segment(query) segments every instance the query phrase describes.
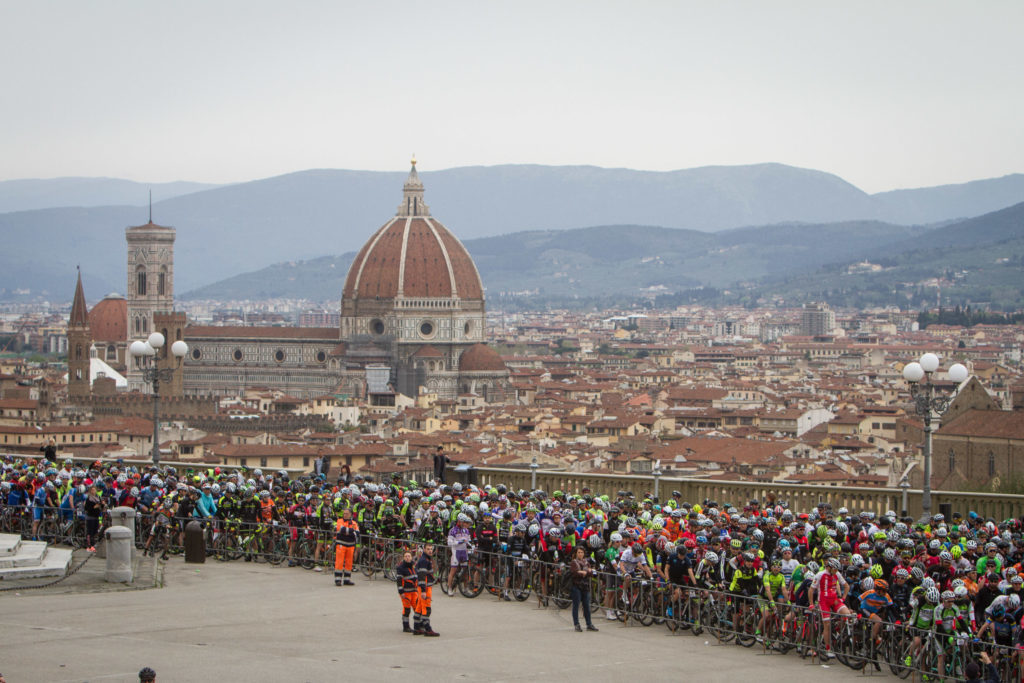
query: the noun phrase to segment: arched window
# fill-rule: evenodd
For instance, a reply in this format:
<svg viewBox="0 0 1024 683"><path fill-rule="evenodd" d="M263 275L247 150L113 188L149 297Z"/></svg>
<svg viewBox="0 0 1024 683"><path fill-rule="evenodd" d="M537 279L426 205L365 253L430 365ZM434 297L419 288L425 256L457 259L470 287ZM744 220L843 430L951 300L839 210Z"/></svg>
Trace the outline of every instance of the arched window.
<svg viewBox="0 0 1024 683"><path fill-rule="evenodd" d="M996 472L996 462L995 455L993 451L989 451L988 458L988 476L991 477L995 476Z"/></svg>
<svg viewBox="0 0 1024 683"><path fill-rule="evenodd" d="M83 351L82 349L82 345L78 344L77 346L76 344L75 356L76 360L81 360Z"/></svg>
<svg viewBox="0 0 1024 683"><path fill-rule="evenodd" d="M161 270L158 275L157 291L158 295L165 295L166 293L167 269L165 265Z"/></svg>
<svg viewBox="0 0 1024 683"><path fill-rule="evenodd" d="M146 274L144 266L139 265L136 269L136 294L139 296L146 296Z"/></svg>
<svg viewBox="0 0 1024 683"><path fill-rule="evenodd" d="M955 467L955 461L956 457L954 449L950 447L948 454L948 470L950 473L954 471Z"/></svg>

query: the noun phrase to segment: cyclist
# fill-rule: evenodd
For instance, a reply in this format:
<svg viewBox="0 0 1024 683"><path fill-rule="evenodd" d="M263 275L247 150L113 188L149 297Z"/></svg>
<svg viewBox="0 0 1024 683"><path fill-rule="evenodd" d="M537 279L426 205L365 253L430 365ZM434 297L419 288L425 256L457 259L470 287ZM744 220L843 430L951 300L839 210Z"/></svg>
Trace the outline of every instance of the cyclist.
<svg viewBox="0 0 1024 683"><path fill-rule="evenodd" d="M963 620L963 616L960 610L955 604L955 594L948 590L941 593L940 597L941 603L935 610L933 614L933 632L938 640L939 649L938 660L938 671L941 676L945 674L945 666L946 656L957 644L957 639L966 636L970 631L969 625Z"/></svg>
<svg viewBox="0 0 1024 683"><path fill-rule="evenodd" d="M769 572L763 576L762 591L765 599L761 601L761 614L756 631L756 637L761 638L769 609L775 609L777 602L784 605L789 602L789 592L785 575L782 572L782 560L776 559L771 562Z"/></svg>
<svg viewBox="0 0 1024 683"><path fill-rule="evenodd" d="M876 645L880 643L879 634L882 624L882 615L890 616L894 606L893 601L889 594L889 585L887 581L881 578L875 578L872 589L859 594L860 614L871 621L872 625L870 637Z"/></svg>
<svg viewBox="0 0 1024 683"><path fill-rule="evenodd" d="M629 595L633 574L639 570L647 579L652 579L652 573L647 561L644 545L638 540L624 550L618 558L617 569L619 575L622 579L623 601L628 608L630 604Z"/></svg>
<svg viewBox="0 0 1024 683"><path fill-rule="evenodd" d="M904 663L908 666L912 666L913 658L921 649L922 643L921 632L928 632L932 630L936 610L941 599L939 590L933 586L925 590L923 596L915 607L909 624L918 631L912 642L911 648Z"/></svg>
<svg viewBox="0 0 1024 683"><path fill-rule="evenodd" d="M830 620L833 612L845 616L850 614L850 610L844 603L850 587L839 572L841 565L839 559L833 557L826 561L825 570L819 573L812 582L810 600L811 604L817 603L824 625L823 629L826 651L825 656L830 659L835 656L831 649L831 635Z"/></svg>
<svg viewBox="0 0 1024 683"><path fill-rule="evenodd" d="M729 586L729 592L737 597L737 609L733 609L733 628L738 632L743 610L746 599L760 595L763 583L763 577L762 572L756 564L756 559L753 553L747 551L733 558L730 563L735 562L735 568Z"/></svg>
<svg viewBox="0 0 1024 683"><path fill-rule="evenodd" d="M467 564L469 559L469 552L472 542L472 534L469 528L472 521L468 515L461 513L457 516L456 525L449 531L447 542L451 550L451 557L450 568L447 583L449 596L454 597L456 588L453 582L458 568Z"/></svg>

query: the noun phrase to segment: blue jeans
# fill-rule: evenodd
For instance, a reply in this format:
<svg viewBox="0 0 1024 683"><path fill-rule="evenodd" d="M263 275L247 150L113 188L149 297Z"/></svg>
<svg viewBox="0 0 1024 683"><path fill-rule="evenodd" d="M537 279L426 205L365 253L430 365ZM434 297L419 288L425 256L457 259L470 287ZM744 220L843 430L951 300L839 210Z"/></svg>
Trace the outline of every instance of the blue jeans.
<svg viewBox="0 0 1024 683"><path fill-rule="evenodd" d="M571 590L572 608L572 616L574 625L579 626L579 612L580 604L582 603L585 621L587 626L591 626L590 594L589 590L582 589L574 585Z"/></svg>

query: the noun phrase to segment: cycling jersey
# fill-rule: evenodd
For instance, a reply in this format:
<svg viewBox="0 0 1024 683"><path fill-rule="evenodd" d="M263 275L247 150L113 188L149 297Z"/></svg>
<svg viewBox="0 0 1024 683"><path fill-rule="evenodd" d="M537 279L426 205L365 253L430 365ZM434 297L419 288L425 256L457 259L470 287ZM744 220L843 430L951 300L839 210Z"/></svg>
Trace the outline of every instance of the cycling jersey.
<svg viewBox="0 0 1024 683"><path fill-rule="evenodd" d="M619 557L618 566L620 573L625 574L631 574L640 566L646 566L647 562L645 554L641 551L639 554L635 554L631 546L625 550Z"/></svg>
<svg viewBox="0 0 1024 683"><path fill-rule="evenodd" d="M766 597L773 601L776 599L783 598L783 592L786 581L786 577L781 573L775 573L769 572L764 575L763 581L764 593Z"/></svg>
<svg viewBox="0 0 1024 683"><path fill-rule="evenodd" d="M867 615L876 615L883 616L879 613L886 611L893 606L893 602L889 595L877 592L873 589L860 594L859 599L859 606L861 611Z"/></svg>

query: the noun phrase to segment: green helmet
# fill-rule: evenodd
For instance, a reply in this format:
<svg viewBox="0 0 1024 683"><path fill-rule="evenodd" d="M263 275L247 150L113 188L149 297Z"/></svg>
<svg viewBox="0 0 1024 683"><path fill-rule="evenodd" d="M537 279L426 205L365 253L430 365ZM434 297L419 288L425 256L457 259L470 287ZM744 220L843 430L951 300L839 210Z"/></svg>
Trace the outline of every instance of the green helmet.
<svg viewBox="0 0 1024 683"><path fill-rule="evenodd" d="M883 567L879 564L875 564L871 566L870 574L871 578L876 579L882 578L883 574Z"/></svg>

